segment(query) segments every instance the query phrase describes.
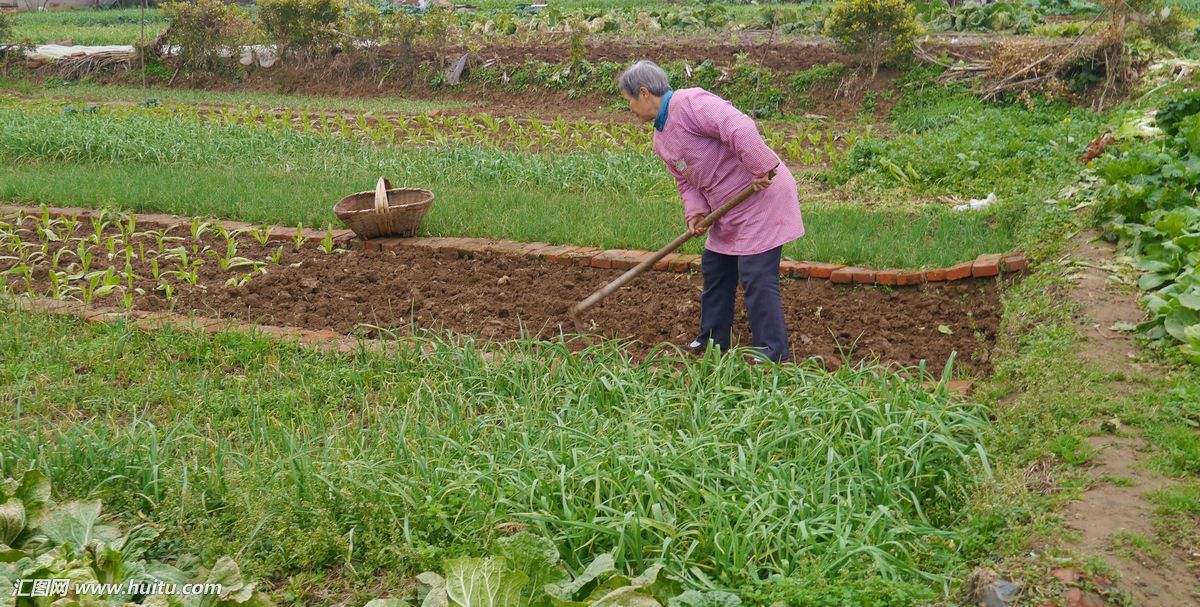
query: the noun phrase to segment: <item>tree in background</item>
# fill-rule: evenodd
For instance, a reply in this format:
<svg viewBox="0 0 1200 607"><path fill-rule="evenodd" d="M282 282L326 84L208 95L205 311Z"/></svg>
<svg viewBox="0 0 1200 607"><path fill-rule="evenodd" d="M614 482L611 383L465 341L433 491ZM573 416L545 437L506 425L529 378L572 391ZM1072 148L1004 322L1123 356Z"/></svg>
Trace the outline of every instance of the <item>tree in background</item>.
<svg viewBox="0 0 1200 607"><path fill-rule="evenodd" d="M879 67L884 63L910 53L914 48L916 39L922 32L914 8L904 0L836 0L826 21L825 28L828 35L839 41L848 52L861 56L870 67L872 79L877 75Z"/></svg>
<svg viewBox="0 0 1200 607"><path fill-rule="evenodd" d="M338 0L259 0L257 4L261 27L270 40L275 43L282 54L299 54L311 57L320 51L329 49L340 38L336 28L343 15L343 4Z"/></svg>
<svg viewBox="0 0 1200 607"><path fill-rule="evenodd" d="M164 3L161 8L171 21L168 29L159 37L154 46L160 48L159 41L177 47L178 66L186 72L227 72L235 65L240 55L241 46L252 42L255 36L255 26L245 10L234 4L228 4L220 0L194 0Z"/></svg>

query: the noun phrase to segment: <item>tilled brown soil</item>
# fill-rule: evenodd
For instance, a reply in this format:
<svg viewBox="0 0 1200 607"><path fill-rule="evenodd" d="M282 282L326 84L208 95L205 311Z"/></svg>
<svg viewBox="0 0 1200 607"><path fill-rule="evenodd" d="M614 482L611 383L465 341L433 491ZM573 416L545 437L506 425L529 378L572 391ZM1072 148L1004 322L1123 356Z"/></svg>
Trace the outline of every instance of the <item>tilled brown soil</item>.
<svg viewBox="0 0 1200 607"><path fill-rule="evenodd" d="M128 289L135 309L174 310L272 325L294 326L370 336L421 329L448 330L498 341L526 336L549 338L577 332L567 313L572 305L619 275L620 271L556 264L548 261L500 256L463 257L414 249L397 252L353 251L326 253L314 245L271 242L263 246L245 234L234 236L237 257L266 262L265 270L240 287L225 284L247 270L221 271L216 259L228 255L226 239L211 233L197 240L176 231L183 239L157 247L154 232L132 236L128 247L112 227L100 244L87 247L96 255L90 269L126 268L126 249L136 252L129 264L135 278L122 277L119 290L91 302L97 305L122 305L122 294ZM781 286L795 357L821 356L830 366L871 357L907 366L926 360L931 371L939 371L953 350L958 352L959 365L978 371L985 370L999 320L998 296L1001 285L993 279L890 289L785 279ZM640 356L661 342L681 344L694 337L699 316L698 297L703 280L697 275L651 272L594 308L587 317L588 333L628 340L631 351ZM9 272L9 290L47 295L51 285L46 261L34 263L31 281ZM200 259L195 286L172 273L181 266L177 256L166 252L179 246L189 251L189 259ZM74 252L91 230L84 224L73 235L48 244L49 257L60 247ZM78 272L75 254L63 254L57 267L67 274ZM748 343L744 317L740 311L736 339ZM22 240L41 243L30 228L20 229ZM110 259L108 236L116 237L115 254ZM162 286L168 282L175 290L169 302ZM150 259L156 259L160 277L153 279ZM0 273L17 265L11 261L0 261ZM278 264L269 259L276 251L282 251ZM81 299L78 289L67 296Z"/></svg>

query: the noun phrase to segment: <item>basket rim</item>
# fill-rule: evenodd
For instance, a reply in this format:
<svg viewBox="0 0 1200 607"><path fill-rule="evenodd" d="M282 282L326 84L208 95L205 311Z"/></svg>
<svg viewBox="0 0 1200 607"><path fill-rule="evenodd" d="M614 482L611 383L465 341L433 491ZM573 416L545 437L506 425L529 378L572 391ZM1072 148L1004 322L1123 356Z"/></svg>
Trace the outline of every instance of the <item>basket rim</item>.
<svg viewBox="0 0 1200 607"><path fill-rule="evenodd" d="M427 199L422 201L397 204L391 204L389 200L388 210L401 210L431 204L435 198L434 192L423 188L417 188L406 187L402 188L392 188L385 191L389 194L400 192L418 192L428 195ZM367 195L375 195L375 190L352 193L344 197L334 205L334 214L354 215L367 212L374 213L378 211L373 207L361 209L341 209L342 204L355 197Z"/></svg>

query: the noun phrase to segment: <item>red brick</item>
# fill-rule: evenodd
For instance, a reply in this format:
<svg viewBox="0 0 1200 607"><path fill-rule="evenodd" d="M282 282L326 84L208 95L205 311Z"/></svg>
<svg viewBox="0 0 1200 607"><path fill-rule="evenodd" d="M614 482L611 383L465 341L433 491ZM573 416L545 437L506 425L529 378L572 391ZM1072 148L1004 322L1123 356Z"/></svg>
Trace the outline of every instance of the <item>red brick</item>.
<svg viewBox="0 0 1200 607"><path fill-rule="evenodd" d="M482 239L474 238L458 238L451 244L451 248L462 256L470 256L491 251L490 242Z"/></svg>
<svg viewBox="0 0 1200 607"><path fill-rule="evenodd" d="M1001 255L997 254L982 254L973 262L972 267L971 275L976 278L997 276L1000 272Z"/></svg>
<svg viewBox="0 0 1200 607"><path fill-rule="evenodd" d="M271 226L268 230L268 240L275 241L292 241L295 237L297 228L281 226Z"/></svg>
<svg viewBox="0 0 1200 607"><path fill-rule="evenodd" d="M824 279L828 279L832 280L832 274L839 269L846 267L841 264L834 264L814 262L806 262L808 276L812 278Z"/></svg>
<svg viewBox="0 0 1200 607"><path fill-rule="evenodd" d="M968 261L950 267L946 269L945 280L950 281L960 280L970 277L971 275L974 262Z"/></svg>
<svg viewBox="0 0 1200 607"><path fill-rule="evenodd" d="M926 279L924 271L906 271L898 273L896 285L915 285L924 283Z"/></svg>
<svg viewBox="0 0 1200 607"><path fill-rule="evenodd" d="M450 239L443 237L389 237L397 239L404 246L429 250L438 250L447 246L447 243Z"/></svg>
<svg viewBox="0 0 1200 607"><path fill-rule="evenodd" d="M559 245L552 245L543 247L536 252L536 256L548 260L557 255L560 255L570 248L570 247Z"/></svg>
<svg viewBox="0 0 1200 607"><path fill-rule="evenodd" d="M924 271L926 282L939 282L947 280L946 276L947 274L947 270L943 268L935 268Z"/></svg>
<svg viewBox="0 0 1200 607"><path fill-rule="evenodd" d="M603 269L609 269L613 267L613 261L611 257L605 254L608 252L602 252L589 259L587 263L591 267Z"/></svg>
<svg viewBox="0 0 1200 607"><path fill-rule="evenodd" d="M1026 270L1028 267L1028 261L1024 254L1020 253L1008 254L1002 258L1002 268L1004 272L1020 272Z"/></svg>
<svg viewBox="0 0 1200 607"><path fill-rule="evenodd" d="M854 282L862 284L875 284L876 272L872 270L860 268L854 268L852 274Z"/></svg>
<svg viewBox="0 0 1200 607"><path fill-rule="evenodd" d="M882 270L876 272L875 280L876 284L885 285L895 285L899 284L899 278L900 272L895 270Z"/></svg>
<svg viewBox="0 0 1200 607"><path fill-rule="evenodd" d="M634 267L643 260L648 253L643 251L616 249L611 249L602 252L593 257L592 262L593 267L620 269L628 269Z"/></svg>
<svg viewBox="0 0 1200 607"><path fill-rule="evenodd" d="M797 278L808 278L808 265L803 262L795 261L785 260L780 262L780 275Z"/></svg>
<svg viewBox="0 0 1200 607"><path fill-rule="evenodd" d="M50 216L55 218L68 217L78 219L86 219L91 217L95 212L94 210L75 207L48 207L47 212ZM34 208L29 211L29 214L36 216L41 216L41 208Z"/></svg>
<svg viewBox="0 0 1200 607"><path fill-rule="evenodd" d="M538 256L539 252L544 249L551 246L549 243L541 242L529 242L527 243L522 243L522 255L528 257L534 257Z"/></svg>
<svg viewBox="0 0 1200 607"><path fill-rule="evenodd" d="M254 227L252 224L244 222L227 220L216 220L215 224L222 227L226 230L231 232L237 230L242 230Z"/></svg>
<svg viewBox="0 0 1200 607"><path fill-rule="evenodd" d="M673 253L672 254L668 254L654 264L653 269L657 271L670 271L671 263L679 256Z"/></svg>
<svg viewBox="0 0 1200 607"><path fill-rule="evenodd" d="M139 214L136 221L139 223L168 229L177 228L190 225L190 221L186 218L167 214Z"/></svg>
<svg viewBox="0 0 1200 607"><path fill-rule="evenodd" d="M525 253L525 243L503 240L498 240L490 242L487 250L490 252L512 256L523 256Z"/></svg>
<svg viewBox="0 0 1200 607"><path fill-rule="evenodd" d="M392 237L376 238L364 241L364 250L371 251L394 251L404 245L404 239Z"/></svg>
<svg viewBox="0 0 1200 607"><path fill-rule="evenodd" d="M591 266L591 259L604 251L601 249L590 247L575 247L573 250L564 254L571 259L574 265Z"/></svg>
<svg viewBox="0 0 1200 607"><path fill-rule="evenodd" d="M843 267L832 271L829 276L829 281L836 283L851 283L854 279L854 273L857 268L849 267Z"/></svg>
<svg viewBox="0 0 1200 607"><path fill-rule="evenodd" d="M669 271L677 273L686 273L692 271L694 265L699 263L700 256L693 254L677 254L669 265Z"/></svg>
<svg viewBox="0 0 1200 607"><path fill-rule="evenodd" d="M455 237L443 237L433 242L430 248L438 251L459 253L470 239Z"/></svg>
<svg viewBox="0 0 1200 607"><path fill-rule="evenodd" d="M573 252L577 251L577 247L567 246L560 246L546 249L541 252L542 257L551 262L565 265L569 265L573 263L574 259L571 255Z"/></svg>

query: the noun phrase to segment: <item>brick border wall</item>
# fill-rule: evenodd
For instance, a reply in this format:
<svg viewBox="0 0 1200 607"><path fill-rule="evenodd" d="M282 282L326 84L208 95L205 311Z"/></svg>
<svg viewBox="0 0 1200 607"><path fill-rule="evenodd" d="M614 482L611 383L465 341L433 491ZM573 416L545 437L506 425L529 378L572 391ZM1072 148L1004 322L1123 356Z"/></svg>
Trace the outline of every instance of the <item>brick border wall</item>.
<svg viewBox="0 0 1200 607"><path fill-rule="evenodd" d="M349 229L333 230L333 240L338 246L378 251L392 251L408 248L455 252L462 255L493 254L543 259L555 263L610 269L629 269L653 254L647 251L585 247L466 237L440 237L380 238L361 241ZM1029 264L1024 254L1018 251L1004 254L984 254L975 259L949 267L919 270L891 269L871 269L827 263L784 260L781 264L781 275L794 278L821 279L837 283L846 283L900 286L991 277L1025 271ZM0 212L39 215L44 211L53 217L89 218L97 213L96 209L0 205ZM680 273L700 270L700 256L693 254L671 254L655 264L653 270ZM326 237L326 231L272 226L269 239L279 241L292 241L299 230L307 242L320 242ZM188 227L191 218L164 214L133 214L139 223L171 228ZM214 220L228 230L251 228L257 225L241 221Z"/></svg>

